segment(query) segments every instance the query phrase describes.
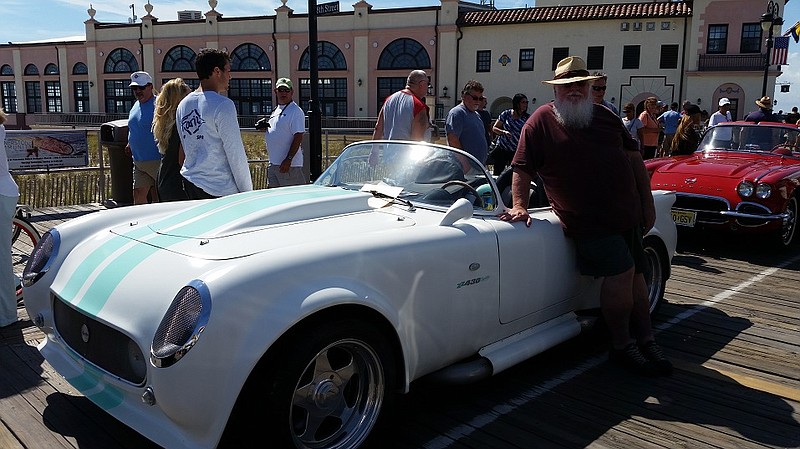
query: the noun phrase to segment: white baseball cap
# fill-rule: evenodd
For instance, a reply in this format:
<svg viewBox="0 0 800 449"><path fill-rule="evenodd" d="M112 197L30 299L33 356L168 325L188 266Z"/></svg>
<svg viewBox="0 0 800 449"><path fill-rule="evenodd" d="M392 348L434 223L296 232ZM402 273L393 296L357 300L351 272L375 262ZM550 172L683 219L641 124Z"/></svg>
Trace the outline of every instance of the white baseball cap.
<svg viewBox="0 0 800 449"><path fill-rule="evenodd" d="M718 106L722 107L720 106L730 105L731 103L729 99L725 97L724 97L719 100Z"/></svg>
<svg viewBox="0 0 800 449"><path fill-rule="evenodd" d="M133 72L130 77L131 81L128 87L137 86L143 87L148 84L152 84L152 79L149 73L142 71Z"/></svg>

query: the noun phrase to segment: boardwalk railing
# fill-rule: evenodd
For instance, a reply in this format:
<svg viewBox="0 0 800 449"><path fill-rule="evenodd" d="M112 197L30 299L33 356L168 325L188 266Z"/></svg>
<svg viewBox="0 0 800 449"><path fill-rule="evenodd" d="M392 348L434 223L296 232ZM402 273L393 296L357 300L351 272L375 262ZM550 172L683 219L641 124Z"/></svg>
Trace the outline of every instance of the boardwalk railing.
<svg viewBox="0 0 800 449"><path fill-rule="evenodd" d="M98 143L96 130L89 130L89 167L12 171L20 190L20 203L36 208L95 203L103 203L112 197L112 171L108 164L109 158L108 149ZM326 168L338 155L345 146L355 141L371 138L372 129L350 128L346 129L323 129L322 142L322 168ZM262 189L267 187L267 169L268 161L264 148L263 135L259 132L243 129L253 183L255 189Z"/></svg>

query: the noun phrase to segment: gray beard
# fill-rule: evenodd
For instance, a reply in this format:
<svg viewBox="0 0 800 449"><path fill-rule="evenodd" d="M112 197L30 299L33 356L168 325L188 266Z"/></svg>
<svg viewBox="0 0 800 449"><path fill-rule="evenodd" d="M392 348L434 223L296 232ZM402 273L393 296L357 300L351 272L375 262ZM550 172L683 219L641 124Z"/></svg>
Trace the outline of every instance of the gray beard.
<svg viewBox="0 0 800 449"><path fill-rule="evenodd" d="M588 127L591 123L593 116L593 102L592 98L588 97L578 103L574 103L569 101L559 101L557 98L554 102L554 108L555 116L558 122L567 128L573 128L580 129Z"/></svg>

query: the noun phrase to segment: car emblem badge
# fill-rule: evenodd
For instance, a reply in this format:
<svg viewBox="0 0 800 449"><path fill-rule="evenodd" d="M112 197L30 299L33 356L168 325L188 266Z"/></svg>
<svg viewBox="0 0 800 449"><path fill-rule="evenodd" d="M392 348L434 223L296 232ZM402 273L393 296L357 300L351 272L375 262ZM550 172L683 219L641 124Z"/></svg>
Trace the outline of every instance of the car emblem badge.
<svg viewBox="0 0 800 449"><path fill-rule="evenodd" d="M89 329L87 325L86 324L82 324L81 329L81 338L84 343L88 343L90 339Z"/></svg>
<svg viewBox="0 0 800 449"><path fill-rule="evenodd" d="M685 178L684 181L687 184L692 184L696 183L697 179L698 178Z"/></svg>

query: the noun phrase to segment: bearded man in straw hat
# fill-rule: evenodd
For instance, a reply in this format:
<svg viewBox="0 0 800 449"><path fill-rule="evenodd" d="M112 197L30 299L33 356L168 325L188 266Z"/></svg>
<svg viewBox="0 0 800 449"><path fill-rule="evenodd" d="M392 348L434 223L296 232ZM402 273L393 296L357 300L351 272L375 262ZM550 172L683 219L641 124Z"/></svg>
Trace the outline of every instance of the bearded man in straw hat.
<svg viewBox="0 0 800 449"><path fill-rule="evenodd" d="M768 122L778 122L782 121L772 112L772 99L768 96L764 96L754 102L760 109L751 112L746 115L744 119L746 121L758 123L763 121Z"/></svg>
<svg viewBox="0 0 800 449"><path fill-rule="evenodd" d="M648 289L643 275L647 264L643 249L643 236L655 223L655 210L648 177L638 145L615 114L603 106L593 103L589 88L597 76L590 76L585 63L580 57L572 56L559 61L554 79L543 82L554 86L555 100L538 108L524 125L516 154L512 162L513 171L512 184L513 207L498 216L503 221L532 223L527 208L531 181L538 175L544 183L546 193L554 211L560 218L564 233L575 241L580 271L585 275L603 278L601 293L601 309L612 338L611 360L643 376L670 375L672 366L654 340L649 313Z"/></svg>

